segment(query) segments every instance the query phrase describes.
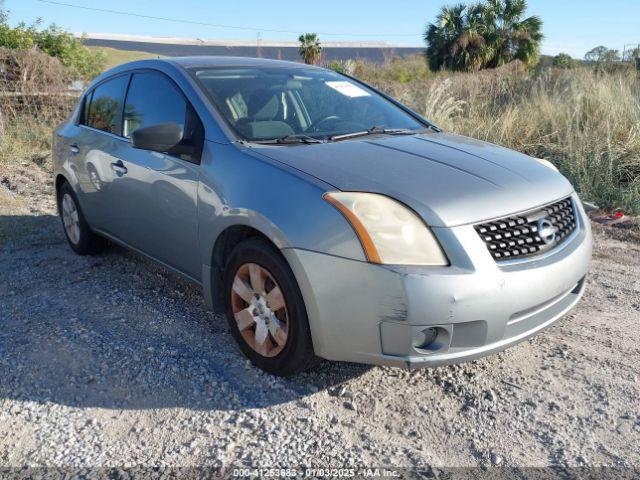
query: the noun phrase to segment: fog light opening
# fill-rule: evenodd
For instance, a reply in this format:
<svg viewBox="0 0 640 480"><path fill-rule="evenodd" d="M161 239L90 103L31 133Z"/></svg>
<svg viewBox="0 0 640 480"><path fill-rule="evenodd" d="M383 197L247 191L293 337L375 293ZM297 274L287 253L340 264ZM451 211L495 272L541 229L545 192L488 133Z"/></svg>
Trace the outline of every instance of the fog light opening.
<svg viewBox="0 0 640 480"><path fill-rule="evenodd" d="M438 329L430 327L423 330L416 332L413 337L412 344L414 348L419 349L428 349L431 344L435 341L438 335Z"/></svg>

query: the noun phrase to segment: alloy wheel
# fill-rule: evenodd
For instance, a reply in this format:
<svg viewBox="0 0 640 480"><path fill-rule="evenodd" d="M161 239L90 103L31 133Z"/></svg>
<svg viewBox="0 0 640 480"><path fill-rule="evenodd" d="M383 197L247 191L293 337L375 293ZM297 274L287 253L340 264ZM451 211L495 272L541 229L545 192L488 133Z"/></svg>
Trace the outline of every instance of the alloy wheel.
<svg viewBox="0 0 640 480"><path fill-rule="evenodd" d="M68 193L64 193L62 200L62 218L65 230L69 239L74 245L78 244L80 237L80 227L79 214L74 200Z"/></svg>

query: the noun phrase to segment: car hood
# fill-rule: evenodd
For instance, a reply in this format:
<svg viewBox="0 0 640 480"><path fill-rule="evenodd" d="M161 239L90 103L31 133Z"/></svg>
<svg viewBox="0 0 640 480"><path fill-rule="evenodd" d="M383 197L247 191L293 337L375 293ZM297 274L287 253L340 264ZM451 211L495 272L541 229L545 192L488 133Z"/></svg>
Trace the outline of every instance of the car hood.
<svg viewBox="0 0 640 480"><path fill-rule="evenodd" d="M431 226L456 226L504 216L536 207L570 195L573 191L572 186L561 174L525 155L496 145L453 134L432 132L416 135L364 137L357 139L319 144L288 146L260 146L255 149L270 158L313 176L341 190L380 193L396 199L411 207Z"/></svg>

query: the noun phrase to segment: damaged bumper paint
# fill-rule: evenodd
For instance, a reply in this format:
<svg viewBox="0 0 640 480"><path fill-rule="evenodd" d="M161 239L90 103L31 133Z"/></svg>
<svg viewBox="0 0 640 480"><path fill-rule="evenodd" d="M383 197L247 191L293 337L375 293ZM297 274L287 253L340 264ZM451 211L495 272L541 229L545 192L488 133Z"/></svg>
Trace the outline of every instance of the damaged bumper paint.
<svg viewBox="0 0 640 480"><path fill-rule="evenodd" d="M316 354L326 359L415 368L467 361L502 350L527 338L549 326L568 312L582 296L592 248L590 229L582 208L579 207L579 224L571 238L560 247L544 255L521 261L496 263L471 225L433 229L452 263L447 267L402 267L377 265L294 248L283 250L298 280L306 305Z"/></svg>

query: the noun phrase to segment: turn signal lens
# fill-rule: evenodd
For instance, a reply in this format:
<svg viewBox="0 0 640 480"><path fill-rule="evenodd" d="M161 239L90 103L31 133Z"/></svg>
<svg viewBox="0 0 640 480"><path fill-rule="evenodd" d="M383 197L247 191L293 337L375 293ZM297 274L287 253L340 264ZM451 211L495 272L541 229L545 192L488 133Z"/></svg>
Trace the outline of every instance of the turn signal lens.
<svg viewBox="0 0 640 480"><path fill-rule="evenodd" d="M384 264L445 266L449 264L434 234L419 217L411 210L399 202L383 195L359 192L331 192L324 195L324 199L336 207L348 220L359 238L367 258L370 262Z"/></svg>

